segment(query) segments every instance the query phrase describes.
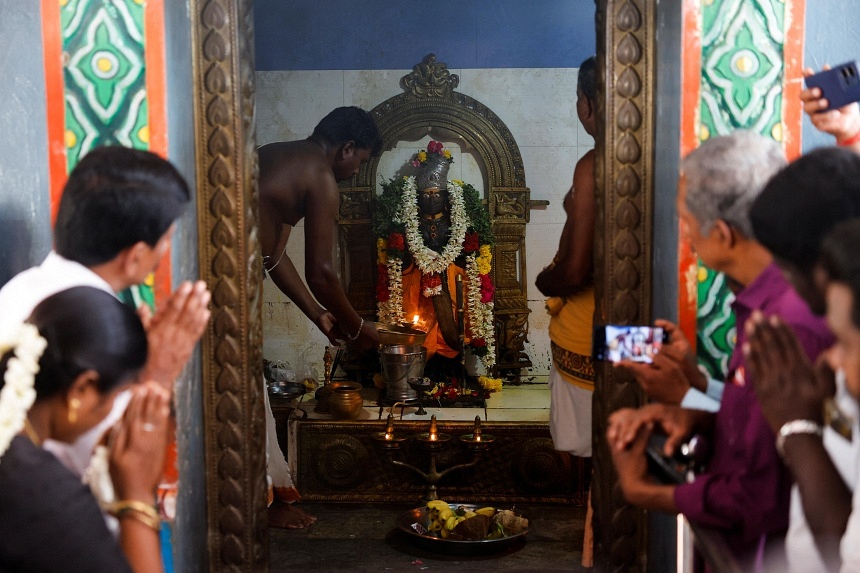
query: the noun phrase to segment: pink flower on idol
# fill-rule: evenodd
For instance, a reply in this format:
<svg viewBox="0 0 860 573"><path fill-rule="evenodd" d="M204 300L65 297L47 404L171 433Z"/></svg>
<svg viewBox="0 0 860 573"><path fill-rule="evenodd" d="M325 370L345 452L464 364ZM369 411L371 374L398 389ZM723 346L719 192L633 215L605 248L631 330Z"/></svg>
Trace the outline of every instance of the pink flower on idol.
<svg viewBox="0 0 860 573"><path fill-rule="evenodd" d="M428 153L441 153L443 149L443 143L436 141L432 141L428 144L427 149Z"/></svg>
<svg viewBox="0 0 860 573"><path fill-rule="evenodd" d="M417 159L413 159L411 162L412 166L415 167L419 167L421 166L421 162Z"/></svg>
<svg viewBox="0 0 860 573"><path fill-rule="evenodd" d="M480 289L481 293L481 302L486 303L491 302L493 299L495 289L491 277L487 274L483 274L485 275L480 275L481 285Z"/></svg>

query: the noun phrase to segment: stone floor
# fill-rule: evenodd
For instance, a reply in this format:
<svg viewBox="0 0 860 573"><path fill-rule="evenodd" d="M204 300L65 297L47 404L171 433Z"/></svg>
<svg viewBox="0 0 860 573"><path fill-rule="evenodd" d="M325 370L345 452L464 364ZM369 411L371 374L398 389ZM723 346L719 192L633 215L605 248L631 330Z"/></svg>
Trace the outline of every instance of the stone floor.
<svg viewBox="0 0 860 573"><path fill-rule="evenodd" d="M516 543L496 553L482 554L454 555L431 552L415 544L408 534L396 528L396 518L411 507L405 506L374 504L340 504L302 503L301 508L319 519L312 527L302 530L270 529L270 571L274 573L306 570L325 571L350 571L369 572L396 571L516 572L580 572L591 571L581 567L581 550L585 512L584 508L561 506L532 506L515 508L529 519L530 527L524 541Z"/></svg>

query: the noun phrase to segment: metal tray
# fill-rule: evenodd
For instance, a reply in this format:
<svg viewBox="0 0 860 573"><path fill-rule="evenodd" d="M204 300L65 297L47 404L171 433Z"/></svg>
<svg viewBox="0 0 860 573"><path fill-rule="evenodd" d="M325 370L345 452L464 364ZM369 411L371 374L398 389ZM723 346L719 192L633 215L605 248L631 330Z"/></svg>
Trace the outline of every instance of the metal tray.
<svg viewBox="0 0 860 573"><path fill-rule="evenodd" d="M420 345L424 343L427 333L409 326L376 322L375 324L379 337L381 346L400 345Z"/></svg>
<svg viewBox="0 0 860 573"><path fill-rule="evenodd" d="M473 540L452 540L419 533L412 527L416 522L426 529L429 525L428 510L426 506L422 506L401 514L397 519L397 528L403 532L415 543L427 550L443 553L466 555L501 551L525 542L525 537L528 532L528 529L512 536L495 539ZM483 506L472 504L449 503L449 507L454 510L460 507L473 511Z"/></svg>

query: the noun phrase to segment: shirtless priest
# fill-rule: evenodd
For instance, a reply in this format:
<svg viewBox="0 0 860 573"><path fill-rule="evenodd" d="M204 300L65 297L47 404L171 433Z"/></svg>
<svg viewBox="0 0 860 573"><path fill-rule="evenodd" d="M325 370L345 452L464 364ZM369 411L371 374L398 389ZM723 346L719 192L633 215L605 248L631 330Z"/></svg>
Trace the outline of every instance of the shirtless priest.
<svg viewBox="0 0 860 573"><path fill-rule="evenodd" d="M265 273L334 344L337 339L347 340L360 350L378 346L379 339L374 324L363 320L350 304L338 278L333 261L335 221L339 205L338 183L357 174L361 164L380 151L382 141L375 123L369 113L357 107L342 107L334 110L321 120L310 137L304 140L266 144L258 149L259 167L260 236ZM276 441L269 439L269 473L273 481L276 503L270 512L271 525L291 528L309 526L314 519L294 507L284 504L298 499ZM292 227L305 218L305 286L286 250ZM269 411L270 436L274 437L274 421Z"/></svg>

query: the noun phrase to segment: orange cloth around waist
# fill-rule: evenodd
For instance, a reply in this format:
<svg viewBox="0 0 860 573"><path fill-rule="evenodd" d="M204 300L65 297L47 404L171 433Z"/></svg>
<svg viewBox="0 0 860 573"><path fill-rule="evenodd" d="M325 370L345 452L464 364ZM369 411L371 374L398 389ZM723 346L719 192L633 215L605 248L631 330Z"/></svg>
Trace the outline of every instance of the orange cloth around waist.
<svg viewBox="0 0 860 573"><path fill-rule="evenodd" d="M448 358L456 357L459 353L446 343L439 328L432 298L423 296L421 284L422 273L414 263L404 270L402 279L404 319L407 322L412 322L415 316L419 317L418 327L422 330L428 331L424 346L427 350L427 360L437 353ZM448 290L451 296L452 312L456 310L456 275L462 275L464 301L467 294L467 278L464 270L452 264L448 268ZM468 332L465 344L469 341Z"/></svg>
<svg viewBox="0 0 860 573"><path fill-rule="evenodd" d="M571 296L563 298L553 297L547 301L547 308L551 315L549 333L552 344L553 364L567 382L586 389L594 389L594 371L591 357L592 353L592 327L595 304L593 287L589 287Z"/></svg>

